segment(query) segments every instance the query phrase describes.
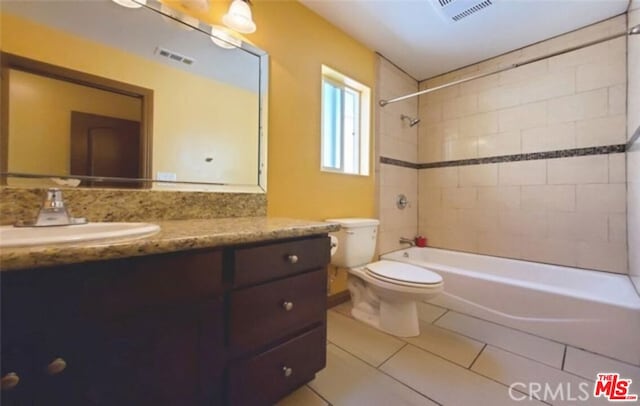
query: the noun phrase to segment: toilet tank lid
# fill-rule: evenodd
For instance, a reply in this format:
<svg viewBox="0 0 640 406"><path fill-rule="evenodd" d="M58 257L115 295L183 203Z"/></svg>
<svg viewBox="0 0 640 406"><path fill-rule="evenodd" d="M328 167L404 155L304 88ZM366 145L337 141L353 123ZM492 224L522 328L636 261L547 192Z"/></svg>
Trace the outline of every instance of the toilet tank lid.
<svg viewBox="0 0 640 406"><path fill-rule="evenodd" d="M336 223L340 224L344 228L355 228L371 226L375 226L379 225L379 219L363 218L336 218L334 219L325 219L326 222Z"/></svg>

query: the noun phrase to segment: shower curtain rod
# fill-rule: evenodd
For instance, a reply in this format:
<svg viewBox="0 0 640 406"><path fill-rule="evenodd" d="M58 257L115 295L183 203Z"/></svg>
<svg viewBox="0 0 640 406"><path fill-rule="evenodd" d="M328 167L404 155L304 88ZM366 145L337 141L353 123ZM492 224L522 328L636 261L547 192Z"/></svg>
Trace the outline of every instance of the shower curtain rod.
<svg viewBox="0 0 640 406"><path fill-rule="evenodd" d="M459 84L507 71L545 59L564 54L590 46L628 35L635 35L640 34L640 24L639 24L626 31L576 46L568 48L545 55L510 65L506 67L493 71L464 78L431 88L420 91L388 100L380 100L379 104L382 108L389 104L442 89Z"/></svg>

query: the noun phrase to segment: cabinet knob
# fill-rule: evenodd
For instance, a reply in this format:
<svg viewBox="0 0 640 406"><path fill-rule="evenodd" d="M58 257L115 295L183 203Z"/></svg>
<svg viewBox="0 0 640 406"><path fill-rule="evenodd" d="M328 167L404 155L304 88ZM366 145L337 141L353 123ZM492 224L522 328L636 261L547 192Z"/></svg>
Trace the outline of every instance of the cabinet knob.
<svg viewBox="0 0 640 406"><path fill-rule="evenodd" d="M289 263L293 264L297 263L299 259L297 255L293 254L289 255L288 255L287 259Z"/></svg>
<svg viewBox="0 0 640 406"><path fill-rule="evenodd" d="M56 358L56 359L51 362L51 363L47 365L46 370L47 374L52 375L56 375L62 372L66 369L67 365L66 361L64 359L60 358Z"/></svg>
<svg viewBox="0 0 640 406"><path fill-rule="evenodd" d="M4 390L8 390L13 388L17 386L20 380L19 376L15 372L11 372L4 375L1 379L1 389Z"/></svg>
<svg viewBox="0 0 640 406"><path fill-rule="evenodd" d="M293 308L293 302L288 301L284 301L282 304L283 309L286 311L291 311Z"/></svg>
<svg viewBox="0 0 640 406"><path fill-rule="evenodd" d="M282 369L284 377L290 377L293 373L293 372L292 368L285 366L284 365Z"/></svg>

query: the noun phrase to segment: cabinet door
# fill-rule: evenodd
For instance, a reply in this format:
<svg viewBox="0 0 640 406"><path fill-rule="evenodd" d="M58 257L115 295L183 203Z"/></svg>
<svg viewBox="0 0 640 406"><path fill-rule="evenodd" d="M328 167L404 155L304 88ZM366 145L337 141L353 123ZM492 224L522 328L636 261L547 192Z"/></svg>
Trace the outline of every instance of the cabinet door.
<svg viewBox="0 0 640 406"><path fill-rule="evenodd" d="M206 324L219 325L214 331L222 331L222 299L213 299L205 303L184 305L166 309L159 309L104 323L95 330L101 334L95 338L100 352L86 355L91 358L93 366L87 373L90 378L88 389L92 404L103 405L198 405L219 394L219 379L212 377L209 381L211 386L205 391L202 385L203 362L209 361L209 371L216 371L212 364L223 365L221 360L206 360L201 357L201 349L203 345L201 332Z"/></svg>

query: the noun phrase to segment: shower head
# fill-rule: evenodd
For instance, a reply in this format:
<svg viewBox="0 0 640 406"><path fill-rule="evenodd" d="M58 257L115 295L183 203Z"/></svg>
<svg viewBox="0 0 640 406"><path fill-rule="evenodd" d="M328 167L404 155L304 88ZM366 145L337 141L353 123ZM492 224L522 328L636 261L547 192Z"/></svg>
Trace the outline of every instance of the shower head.
<svg viewBox="0 0 640 406"><path fill-rule="evenodd" d="M404 114L401 115L401 120L408 120L409 126L412 127L416 125L420 122L420 119L411 117Z"/></svg>
<svg viewBox="0 0 640 406"><path fill-rule="evenodd" d="M628 33L630 35L636 35L640 34L640 24L638 24L631 28Z"/></svg>

